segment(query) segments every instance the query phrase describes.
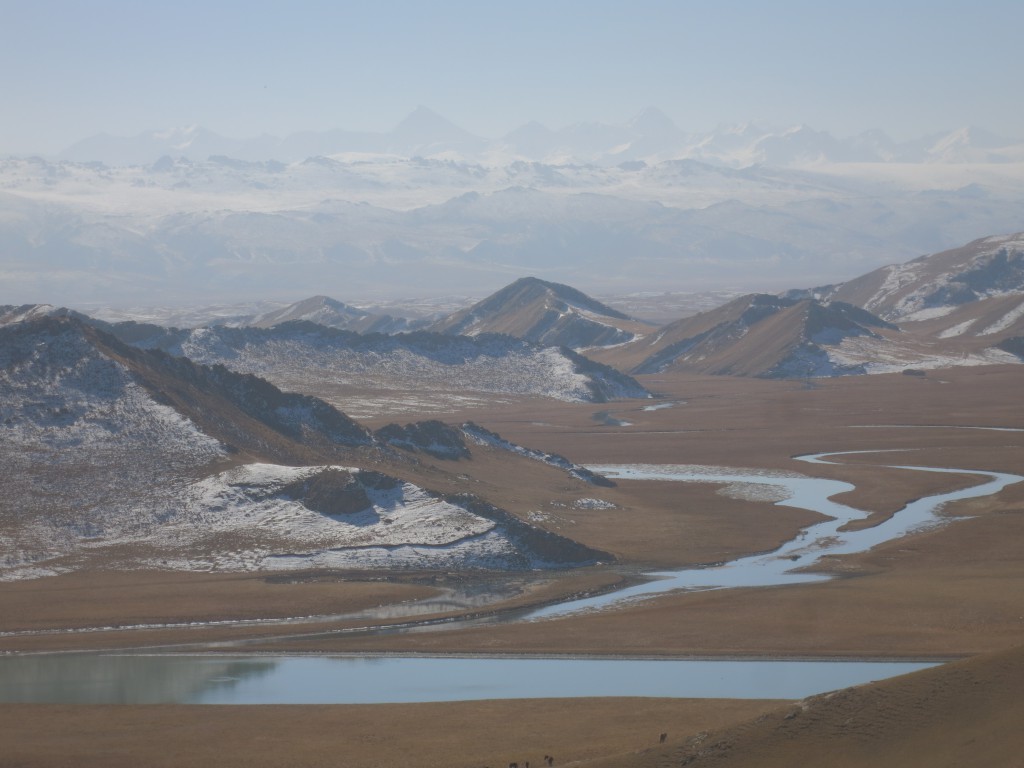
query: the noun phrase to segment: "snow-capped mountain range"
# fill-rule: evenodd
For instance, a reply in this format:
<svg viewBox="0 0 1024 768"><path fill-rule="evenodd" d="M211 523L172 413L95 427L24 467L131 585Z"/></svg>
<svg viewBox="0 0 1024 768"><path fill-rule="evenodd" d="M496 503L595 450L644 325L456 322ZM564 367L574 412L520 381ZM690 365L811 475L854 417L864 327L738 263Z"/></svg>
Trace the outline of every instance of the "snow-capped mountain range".
<svg viewBox="0 0 1024 768"><path fill-rule="evenodd" d="M59 158L15 157L0 159L0 301L50 303L71 306L242 302L257 296L285 303L316 294L359 296L375 302L410 296L484 295L524 273L604 295L645 291L774 290L841 282L880 266L953 247L987 233L1020 230L1024 193L1024 155L1017 144L971 129L901 144L874 133L843 141L808 128L779 131L753 124L689 138L654 109L621 126L578 125L554 132L533 123L495 142L478 140L426 110L419 110L396 130L376 137L338 132L237 143L198 129L154 133L123 143L113 138L81 145Z"/></svg>
<svg viewBox="0 0 1024 768"><path fill-rule="evenodd" d="M815 162L961 163L965 162L1004 163L1024 161L1024 140L999 137L973 126L901 142L894 141L878 129L842 139L804 125L781 128L756 122L720 127L705 133L684 133L663 111L651 106L619 126L587 121L555 130L531 121L495 140L472 135L426 107L418 107L389 132L375 133L335 130L241 139L224 137L197 125L149 132L127 138L101 134L80 141L60 152L58 159L114 165L150 165L164 157L205 160L213 155L251 162L289 163L317 156L353 154L381 154L409 157L444 157L493 164L517 160L555 164L581 163L607 165L640 160L694 159L737 168L758 163L774 165Z"/></svg>

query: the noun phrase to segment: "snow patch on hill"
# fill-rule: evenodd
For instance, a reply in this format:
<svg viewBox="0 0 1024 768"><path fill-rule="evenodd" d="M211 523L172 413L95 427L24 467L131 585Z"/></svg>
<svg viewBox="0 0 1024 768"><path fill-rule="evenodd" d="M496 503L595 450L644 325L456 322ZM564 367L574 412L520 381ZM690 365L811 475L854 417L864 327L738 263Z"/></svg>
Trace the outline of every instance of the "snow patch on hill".
<svg viewBox="0 0 1024 768"><path fill-rule="evenodd" d="M176 465L198 466L225 455L223 447L171 407L156 402L123 365L101 354L79 334L61 326L39 325L26 334L13 327L0 331L0 426L3 430L5 449L17 445L27 450L64 449L82 451L104 450L115 447L128 455L133 451L146 451L149 457Z"/></svg>
<svg viewBox="0 0 1024 768"><path fill-rule="evenodd" d="M1024 316L1024 301L1020 301L1022 302L1005 314L1003 318L983 329L979 335L990 335L999 333L1009 328L1020 319Z"/></svg>
<svg viewBox="0 0 1024 768"><path fill-rule="evenodd" d="M222 533L238 534L264 543L254 549L264 556L317 552L335 549L385 548L399 546L443 547L494 529L495 523L475 515L460 507L442 500L409 483L385 483L383 487L359 483L360 470L338 466L291 467L267 464L250 464L220 473L190 486L182 495L183 508L172 524L159 534L160 539L176 540L179 546ZM312 509L309 501L297 496L296 488L327 473L349 477L369 503L356 510L333 513ZM268 546L274 540L286 543L285 548Z"/></svg>
<svg viewBox="0 0 1024 768"><path fill-rule="evenodd" d="M941 331L937 336L942 339L953 338L963 335L976 321L971 319Z"/></svg>
<svg viewBox="0 0 1024 768"><path fill-rule="evenodd" d="M864 373L873 374L898 372L908 368L927 370L966 366L975 366L1019 363L1020 359L1008 352L995 348L989 348L975 352L956 354L930 354L922 350L920 344L911 341L887 340L883 343L864 337L846 339L839 347L830 349L829 356L837 365L862 367Z"/></svg>
<svg viewBox="0 0 1024 768"><path fill-rule="evenodd" d="M1024 292L1024 236L1016 234L985 238L968 259L927 279L927 271L934 257L927 257L899 267L890 267L890 276L876 294L864 304L869 309L881 306L894 292L910 283L921 281L919 286L902 297L885 313L886 317L921 320L938 315L926 313L941 310L951 311L958 306L985 298Z"/></svg>
<svg viewBox="0 0 1024 768"><path fill-rule="evenodd" d="M502 335L486 334L472 339L424 332L386 336L379 334L360 335L326 329L308 323L290 323L271 329L203 328L144 342L204 364L221 363L235 371L260 375L284 389L314 393L329 399L339 385L362 389L438 391L447 393L473 391L515 395L537 395L572 402L602 401L613 398L648 397L648 393L632 379L606 366L601 366L562 348L546 347Z"/></svg>

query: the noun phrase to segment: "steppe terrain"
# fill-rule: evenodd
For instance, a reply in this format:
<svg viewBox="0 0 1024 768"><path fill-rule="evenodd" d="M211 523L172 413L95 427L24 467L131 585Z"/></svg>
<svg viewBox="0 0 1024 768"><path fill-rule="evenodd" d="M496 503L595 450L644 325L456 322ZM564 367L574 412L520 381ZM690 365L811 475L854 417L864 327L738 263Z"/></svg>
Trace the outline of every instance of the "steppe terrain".
<svg viewBox="0 0 1024 768"><path fill-rule="evenodd" d="M627 608L528 623L500 623L424 633L329 632L396 620L329 620L328 616L424 597L470 575L319 572L259 573L86 572L0 584L0 651L198 647L213 641L243 641L245 651L584 654L683 656L977 658L794 705L768 702L693 702L648 699L349 707L136 707L4 706L0 729L0 765L502 765L556 755L557 763L621 766L673 765L690 759L719 765L1012 765L1022 748L1019 692L1024 660L1024 581L1024 483L989 498L948 506L948 525L884 545L860 556L829 558L819 566L837 575L824 584L668 594ZM691 464L793 471L849 481L857 488L840 499L882 520L912 499L976 482L972 477L879 468L882 463L1020 472L1024 459L1023 367L988 366L836 379L774 381L667 373L637 378L661 399L595 404L524 398L425 416L456 424L471 420L516 443L591 464L626 463ZM497 604L461 607L461 613L493 612L607 587L644 569L719 562L744 553L771 550L817 516L709 484L621 481L613 488L586 486L537 462L515 485L500 482L505 466L496 453L482 452L457 466L491 502L526 520L615 557L619 568L597 566L522 580ZM871 450L813 467L793 461L795 454ZM303 623L203 624L215 620L297 617L324 617ZM418 477L436 477L453 462L421 456ZM372 396L353 387L331 400ZM389 419L364 422L375 429Z"/></svg>

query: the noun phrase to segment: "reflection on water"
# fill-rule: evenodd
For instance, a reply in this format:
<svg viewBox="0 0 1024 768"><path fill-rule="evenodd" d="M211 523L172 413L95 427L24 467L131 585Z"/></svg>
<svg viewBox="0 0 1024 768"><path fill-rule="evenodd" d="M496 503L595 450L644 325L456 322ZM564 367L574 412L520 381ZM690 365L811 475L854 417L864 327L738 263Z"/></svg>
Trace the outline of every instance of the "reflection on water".
<svg viewBox="0 0 1024 768"><path fill-rule="evenodd" d="M577 659L344 657L302 657L110 656L79 654L58 656L44 655L0 658L0 702L124 704L172 703L215 704L349 704L603 696L624 696L793 699L913 671L932 665L925 663L887 662Z"/></svg>
<svg viewBox="0 0 1024 768"><path fill-rule="evenodd" d="M242 683L271 673L275 668L275 662L252 658L191 657L188 664L176 663L167 657L133 656L129 655L113 656L87 654L41 655L0 658L0 702L144 704L195 702L214 691L231 691Z"/></svg>
<svg viewBox="0 0 1024 768"><path fill-rule="evenodd" d="M732 470L668 465L613 465L587 467L610 478L735 484L740 483L776 486L784 490L786 498L775 503L810 510L826 515L829 519L804 529L796 537L770 553L744 557L713 567L647 573L653 581L608 594L564 603L540 609L528 614L526 618L536 619L601 608L623 601L679 589L710 589L794 584L828 579L826 574L801 573L797 569L812 565L823 556L859 553L885 542L940 522L935 512L946 503L998 493L1005 486L1024 480L1021 476L987 471L909 466L894 466L890 468L930 472L978 475L989 480L968 488L927 497L909 503L890 518L876 526L855 531L839 531L846 523L867 517L863 511L832 501L831 497L855 488L848 483L832 480L767 472L762 474L740 474ZM824 457L842 454L816 454L798 458L811 464L830 463Z"/></svg>

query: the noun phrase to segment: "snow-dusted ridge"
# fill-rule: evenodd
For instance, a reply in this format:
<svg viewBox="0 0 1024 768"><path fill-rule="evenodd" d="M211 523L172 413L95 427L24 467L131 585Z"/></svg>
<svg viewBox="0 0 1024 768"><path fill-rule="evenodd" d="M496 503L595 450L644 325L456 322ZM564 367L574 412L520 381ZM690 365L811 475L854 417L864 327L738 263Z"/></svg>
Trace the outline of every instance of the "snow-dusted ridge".
<svg viewBox="0 0 1024 768"><path fill-rule="evenodd" d="M365 389L409 389L450 392L473 391L542 396L573 402L600 402L620 398L647 398L650 394L632 378L563 348L549 347L498 334L485 334L472 338L422 332L392 335L351 333L304 322L288 322L270 329L217 327L168 332L134 341L138 346L156 348L205 364L222 364L236 371L260 375L285 388L331 396L320 388L328 381L332 387L350 385Z"/></svg>
<svg viewBox="0 0 1024 768"><path fill-rule="evenodd" d="M960 248L922 257L904 264L888 266L831 289L832 294L845 299L856 296L855 303L887 319L897 321L924 321L949 314L966 304L988 298L1019 294L1024 295L1024 232L979 239ZM1003 328L1012 323L1011 318Z"/></svg>
<svg viewBox="0 0 1024 768"><path fill-rule="evenodd" d="M533 527L472 497L444 497L379 473L342 466L295 467L269 464L247 464L183 485L176 486L146 500L146 511L114 506L93 522L91 536L64 526L36 526L35 536L46 539L47 549L28 557L19 557L16 547L0 563L0 580L30 578L72 569L113 549L118 567L234 571L316 568L377 569L478 569L525 570L591 564L611 557ZM123 530L116 523L134 511L153 521L143 529Z"/></svg>
<svg viewBox="0 0 1024 768"><path fill-rule="evenodd" d="M471 495L442 495L388 475L343 464L301 464L308 457L396 458L381 440L319 399L283 392L255 377L127 346L78 320L44 315L0 327L0 462L5 467L0 496L0 580L27 578L91 567L151 567L232 570L320 567L370 568L525 569L585 565L611 557L530 525ZM416 449L437 451L451 427L410 424L394 436ZM259 453L292 462L252 461Z"/></svg>

